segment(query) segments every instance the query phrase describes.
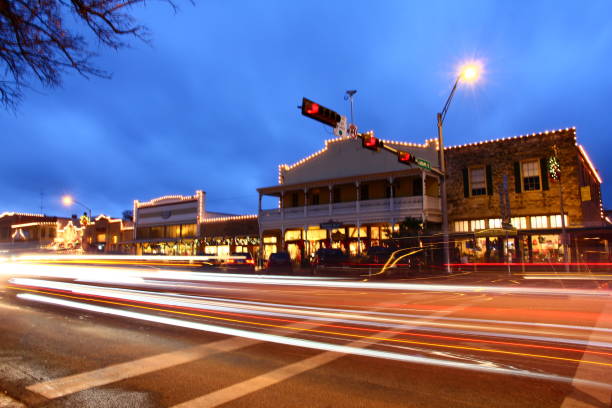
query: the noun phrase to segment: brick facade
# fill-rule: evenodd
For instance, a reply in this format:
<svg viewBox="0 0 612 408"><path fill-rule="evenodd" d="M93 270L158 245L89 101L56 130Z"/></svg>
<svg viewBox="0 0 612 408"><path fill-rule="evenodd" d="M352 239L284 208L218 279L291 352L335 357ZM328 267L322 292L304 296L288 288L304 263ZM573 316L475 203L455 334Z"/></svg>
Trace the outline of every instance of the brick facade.
<svg viewBox="0 0 612 408"><path fill-rule="evenodd" d="M500 198L500 188L505 176L507 180L511 217L560 214L560 202L559 183L549 177L546 170L547 159L553 155L553 146L557 146L562 175L564 210L568 217L569 227L602 226L600 184L598 176L588 163L588 159L576 143L576 132L574 128L541 133L447 148L446 155L448 176L447 189L449 219L451 231L455 220L486 219L501 219ZM538 160L540 173L540 188L533 191L525 191L521 174L521 162L526 160ZM472 196L470 186L469 169L482 165L486 171L486 194ZM582 201L589 196L581 192L581 188L586 186L590 195L590 200Z"/></svg>

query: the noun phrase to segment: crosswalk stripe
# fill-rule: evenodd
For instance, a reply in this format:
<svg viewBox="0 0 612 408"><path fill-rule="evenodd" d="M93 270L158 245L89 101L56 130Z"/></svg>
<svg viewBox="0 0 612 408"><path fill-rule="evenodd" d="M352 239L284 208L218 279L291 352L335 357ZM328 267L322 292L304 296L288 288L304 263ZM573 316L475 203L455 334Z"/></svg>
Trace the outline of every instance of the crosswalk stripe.
<svg viewBox="0 0 612 408"><path fill-rule="evenodd" d="M171 408L213 408L281 382L305 372L322 366L346 355L345 353L331 351L327 351L268 372L263 374L202 396L179 404ZM395 336L398 333L385 330L378 333L374 336L378 339L361 339L353 341L347 344L348 347L359 348L363 348ZM424 323L461 310L468 306L467 305L458 306L451 308L441 313L439 312L424 316L422 322ZM408 330L414 328L416 325L399 325L392 328L391 331L400 330Z"/></svg>
<svg viewBox="0 0 612 408"><path fill-rule="evenodd" d="M26 387L30 391L37 393L49 399L53 399L95 387L120 381L129 378L154 372L207 357L214 354L229 352L248 347L262 341L238 337L230 338L179 350L112 365L99 369L42 382ZM312 327L312 324L304 323L295 323L285 326L288 332L293 333L295 329Z"/></svg>
<svg viewBox="0 0 612 408"><path fill-rule="evenodd" d="M595 366L591 364L580 363L577 368L574 378L575 380L573 384L575 391L564 399L561 408L583 408L599 406L610 407L612 402L612 393L610 389L595 387L580 383L577 380L609 381L612 377L612 371L609 366ZM610 318L612 314L612 304L608 304L602 310L594 328L603 328L605 324L604 321ZM610 341L609 334L603 333L599 331L593 330L589 338L589 342ZM612 359L608 356L591 354L588 359L600 362L612 363ZM587 346L587 351L592 346Z"/></svg>

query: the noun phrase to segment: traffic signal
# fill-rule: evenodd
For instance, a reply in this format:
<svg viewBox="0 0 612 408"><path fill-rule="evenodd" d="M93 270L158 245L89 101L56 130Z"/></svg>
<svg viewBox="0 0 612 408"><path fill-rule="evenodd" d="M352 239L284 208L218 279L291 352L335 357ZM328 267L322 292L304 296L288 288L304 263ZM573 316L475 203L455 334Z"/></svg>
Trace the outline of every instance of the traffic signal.
<svg viewBox="0 0 612 408"><path fill-rule="evenodd" d="M368 149L375 151L378 151L380 147L384 146L383 145L382 141L375 137L374 136L373 132L369 132L361 135L362 139L362 147Z"/></svg>
<svg viewBox="0 0 612 408"><path fill-rule="evenodd" d="M416 157L410 153L401 151L397 151L398 160L399 162L405 164L409 165L415 163L416 163Z"/></svg>
<svg viewBox="0 0 612 408"><path fill-rule="evenodd" d="M317 103L307 99L303 98L301 109L303 115L326 124L335 128L341 120L341 116L336 112L324 107Z"/></svg>

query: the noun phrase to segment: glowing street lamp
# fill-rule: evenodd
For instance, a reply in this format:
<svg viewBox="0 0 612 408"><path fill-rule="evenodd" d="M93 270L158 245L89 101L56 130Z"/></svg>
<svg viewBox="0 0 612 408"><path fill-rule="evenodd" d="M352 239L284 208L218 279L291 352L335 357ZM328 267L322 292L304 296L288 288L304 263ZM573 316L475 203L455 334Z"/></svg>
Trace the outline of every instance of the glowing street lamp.
<svg viewBox="0 0 612 408"><path fill-rule="evenodd" d="M440 170L442 174L441 179L441 200L442 224L444 255L444 262L449 273L451 272L450 263L449 238L449 230L447 208L446 181L446 168L444 154L443 134L442 130L444 120L453 97L460 82L473 83L477 81L480 76L482 69L481 63L475 61L464 64L459 71L455 82L448 98L447 99L441 112L437 114L438 140Z"/></svg>
<svg viewBox="0 0 612 408"><path fill-rule="evenodd" d="M88 211L89 215L89 219L91 220L91 209L82 203L74 199L72 196L68 195L64 195L62 198L62 202L64 206L69 207L76 203L77 204L83 207Z"/></svg>

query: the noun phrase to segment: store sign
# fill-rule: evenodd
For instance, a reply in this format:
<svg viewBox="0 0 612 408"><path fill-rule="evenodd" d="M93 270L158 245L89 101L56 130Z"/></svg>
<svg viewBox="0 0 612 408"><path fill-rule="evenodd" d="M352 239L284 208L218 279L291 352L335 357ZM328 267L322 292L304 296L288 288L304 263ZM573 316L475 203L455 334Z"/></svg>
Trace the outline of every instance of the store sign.
<svg viewBox="0 0 612 408"><path fill-rule="evenodd" d="M322 223L318 226L322 229L330 229L328 230L337 229L343 227L343 223L330 220L329 221Z"/></svg>
<svg viewBox="0 0 612 408"><path fill-rule="evenodd" d="M581 200L581 201L585 202L586 201L591 201L592 197L591 198L591 193L590 186L582 186L581 188L580 186Z"/></svg>

